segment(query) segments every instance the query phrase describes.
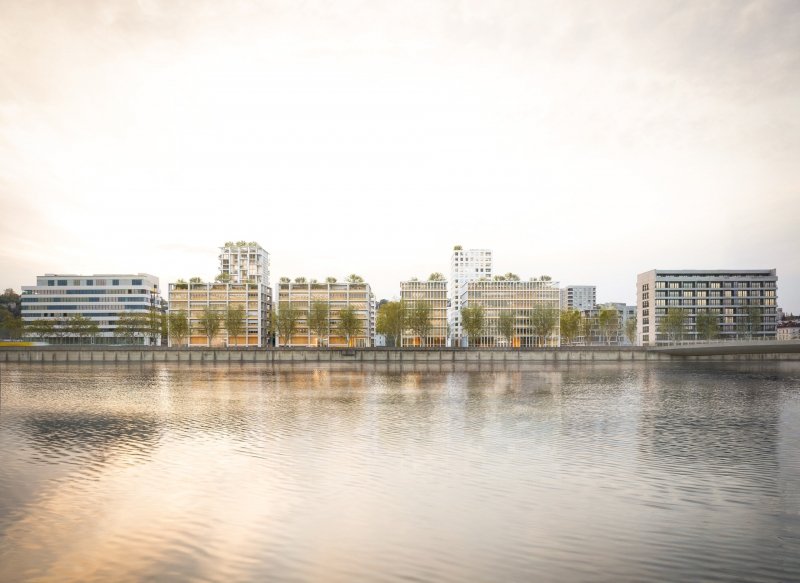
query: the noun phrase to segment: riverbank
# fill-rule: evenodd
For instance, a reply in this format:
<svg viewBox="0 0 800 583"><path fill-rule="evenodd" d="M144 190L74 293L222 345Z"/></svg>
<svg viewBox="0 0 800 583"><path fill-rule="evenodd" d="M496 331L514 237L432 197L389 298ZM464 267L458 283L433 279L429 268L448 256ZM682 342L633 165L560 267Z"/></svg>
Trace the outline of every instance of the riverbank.
<svg viewBox="0 0 800 583"><path fill-rule="evenodd" d="M198 348L67 346L5 347L0 350L0 362L75 362L79 363L150 362L247 362L276 364L309 363L498 363L568 362L572 363L606 361L665 361L706 360L719 361L742 360L800 360L800 343L796 349L776 346L775 351L748 351L742 348L737 352L728 347L717 354L706 349L695 353L638 347L567 347L552 349L476 349L430 348L399 349L387 348L323 349L295 348L273 348L267 349L239 348L218 349Z"/></svg>

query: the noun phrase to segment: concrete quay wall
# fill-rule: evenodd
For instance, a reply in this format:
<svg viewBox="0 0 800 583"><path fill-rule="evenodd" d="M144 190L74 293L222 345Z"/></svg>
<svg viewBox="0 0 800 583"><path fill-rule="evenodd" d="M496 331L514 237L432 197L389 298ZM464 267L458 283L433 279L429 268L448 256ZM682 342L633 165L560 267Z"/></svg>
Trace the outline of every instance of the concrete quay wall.
<svg viewBox="0 0 800 583"><path fill-rule="evenodd" d="M708 354L674 354L664 351L647 349L640 347L592 347L545 349L459 349L437 348L403 349L370 348L350 349L311 349L305 348L235 349L131 347L52 346L40 347L5 347L0 349L0 362L63 363L67 362L86 363L127 363L131 362L244 363L286 364L315 363L413 364L460 363L470 364L565 363L628 361L695 361L766 360L800 360L800 353L774 352Z"/></svg>

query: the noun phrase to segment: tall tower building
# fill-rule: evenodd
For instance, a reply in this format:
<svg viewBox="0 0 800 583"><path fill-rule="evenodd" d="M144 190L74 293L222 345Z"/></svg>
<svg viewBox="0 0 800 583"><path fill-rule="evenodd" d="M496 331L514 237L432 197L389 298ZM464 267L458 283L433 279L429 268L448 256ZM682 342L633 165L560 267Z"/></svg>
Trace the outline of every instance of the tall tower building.
<svg viewBox="0 0 800 583"><path fill-rule="evenodd" d="M561 289L561 310L574 309L581 311L594 309L596 305L596 286L582 285L569 285Z"/></svg>
<svg viewBox="0 0 800 583"><path fill-rule="evenodd" d="M227 242L220 250L220 273L221 277L231 283L263 283L269 287L269 255L259 244L254 242L249 243L243 242L235 243Z"/></svg>
<svg viewBox="0 0 800 583"><path fill-rule="evenodd" d="M467 283L492 278L492 251L487 249L474 249L464 250L462 246L455 245L451 259L451 268L449 293L448 323L450 328L449 345L458 347L462 342L461 317L460 318L461 299Z"/></svg>

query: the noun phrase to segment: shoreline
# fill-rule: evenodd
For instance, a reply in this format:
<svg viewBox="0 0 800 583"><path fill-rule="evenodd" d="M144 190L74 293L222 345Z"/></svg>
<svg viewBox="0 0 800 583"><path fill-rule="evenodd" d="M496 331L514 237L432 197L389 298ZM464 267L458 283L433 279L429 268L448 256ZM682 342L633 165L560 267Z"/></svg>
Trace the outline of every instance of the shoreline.
<svg viewBox="0 0 800 583"><path fill-rule="evenodd" d="M0 362L39 363L68 363L186 362L193 363L237 362L283 365L306 363L315 364L479 364L513 365L527 363L657 362L672 361L725 361L762 360L800 361L800 341L765 345L707 345L664 347L607 347L601 346L530 349L454 348L362 348L340 349L294 348L178 348L135 346L116 347L75 345L71 346L0 347Z"/></svg>

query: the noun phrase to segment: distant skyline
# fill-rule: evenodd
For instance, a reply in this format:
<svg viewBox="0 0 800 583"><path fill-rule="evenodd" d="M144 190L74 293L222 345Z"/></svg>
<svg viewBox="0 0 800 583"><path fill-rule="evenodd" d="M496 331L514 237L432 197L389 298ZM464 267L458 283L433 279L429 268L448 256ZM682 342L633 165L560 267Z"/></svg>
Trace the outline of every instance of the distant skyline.
<svg viewBox="0 0 800 583"><path fill-rule="evenodd" d="M505 2L261 2L53 1L0 3L0 285L17 289L45 273L147 272L159 277L163 288L174 279L216 275L218 247L230 240L256 240L270 253L272 285L280 278L363 275L380 299L399 295L399 281L439 271L448 275L453 245L494 250L494 273L515 272L525 279L547 273L562 284L597 285L597 300L634 303L636 274L652 269L777 268L779 307L798 314L800 307L800 5L794 1L735 2L547 1Z"/></svg>

